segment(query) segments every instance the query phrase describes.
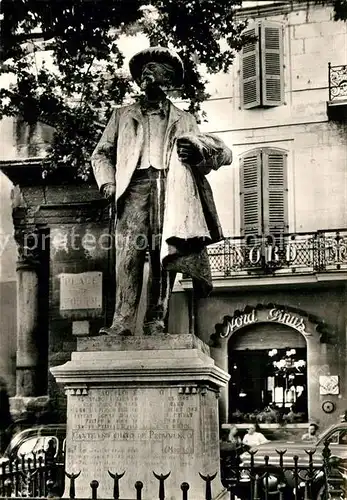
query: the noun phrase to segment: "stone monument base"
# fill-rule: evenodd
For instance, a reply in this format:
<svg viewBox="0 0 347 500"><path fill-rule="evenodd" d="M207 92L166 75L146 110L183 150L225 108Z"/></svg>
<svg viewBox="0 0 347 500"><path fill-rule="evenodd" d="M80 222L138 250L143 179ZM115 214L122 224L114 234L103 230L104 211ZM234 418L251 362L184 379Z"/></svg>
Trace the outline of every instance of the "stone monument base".
<svg viewBox="0 0 347 500"><path fill-rule="evenodd" d="M204 498L206 484L199 474L206 476L217 474L211 485L214 498L223 492L219 471L218 395L220 386L226 385L229 375L217 367L208 353L208 347L193 335L160 335L149 337L114 337L106 336L78 339L78 351L73 353L70 362L51 370L57 381L65 385L67 394L67 417L66 470L69 474L82 472L76 480L76 497L90 497L90 481L95 479L99 482L98 497L112 498L114 483L111 475L126 473L119 481L120 498L136 498L135 482L140 480L143 484L142 499L152 499L158 497L159 483L157 476L171 474L165 481L165 497L171 500L182 499L181 483L189 483L189 500L200 500Z"/></svg>

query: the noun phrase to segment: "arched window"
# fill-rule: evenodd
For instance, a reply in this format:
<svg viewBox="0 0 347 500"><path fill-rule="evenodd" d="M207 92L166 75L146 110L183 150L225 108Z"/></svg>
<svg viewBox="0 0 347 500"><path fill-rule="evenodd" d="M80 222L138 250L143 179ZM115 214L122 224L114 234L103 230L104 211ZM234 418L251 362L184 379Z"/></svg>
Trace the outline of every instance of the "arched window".
<svg viewBox="0 0 347 500"><path fill-rule="evenodd" d="M307 421L307 354L306 341L302 335L294 329L280 324L264 323L242 328L230 340L228 344L228 360L230 377L229 386L229 422L244 422L258 420L259 422L274 423L281 421L294 422Z"/></svg>
<svg viewBox="0 0 347 500"><path fill-rule="evenodd" d="M243 236L264 236L272 235L276 236L288 232L288 207L287 160L287 154L285 151L269 148L259 148L248 152L241 157L240 172L240 184L241 232Z"/></svg>

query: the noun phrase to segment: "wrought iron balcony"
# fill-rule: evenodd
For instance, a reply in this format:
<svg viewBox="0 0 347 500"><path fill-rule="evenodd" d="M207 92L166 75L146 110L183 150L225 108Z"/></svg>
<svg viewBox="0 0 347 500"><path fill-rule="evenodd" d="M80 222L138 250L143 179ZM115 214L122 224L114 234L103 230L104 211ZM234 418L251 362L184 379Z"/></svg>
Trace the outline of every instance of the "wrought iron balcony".
<svg viewBox="0 0 347 500"><path fill-rule="evenodd" d="M328 68L329 70L329 100L327 104L327 109L329 118L335 120L347 120L347 65L332 66L329 62Z"/></svg>
<svg viewBox="0 0 347 500"><path fill-rule="evenodd" d="M291 274L309 274L347 270L347 229L340 230L318 231L314 233L306 233L284 234L275 237L261 236L227 238L223 241L209 247L210 264L213 278L260 276L272 274L278 275Z"/></svg>

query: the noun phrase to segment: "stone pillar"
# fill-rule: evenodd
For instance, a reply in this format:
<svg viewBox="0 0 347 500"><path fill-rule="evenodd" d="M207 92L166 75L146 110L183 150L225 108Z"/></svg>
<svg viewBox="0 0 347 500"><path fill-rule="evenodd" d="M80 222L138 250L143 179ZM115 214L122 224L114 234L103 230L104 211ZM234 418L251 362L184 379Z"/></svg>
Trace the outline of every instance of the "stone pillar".
<svg viewBox="0 0 347 500"><path fill-rule="evenodd" d="M58 383L65 385L67 401L66 473L80 474L76 480L76 497L87 498L90 494L90 481L95 480L99 481L98 497L113 498L113 476L125 473L119 481L120 498L134 498L135 492L134 484L138 481L144 482L143 499L158 498L159 478L165 476L165 497L174 500L182 500L181 483L189 482L189 500L200 500L205 497L206 484L200 475L214 477L212 484L212 498L219 498L224 491L220 478L218 403L219 387L226 385L229 375L216 366L209 354L209 347L192 334L165 335L128 337L104 336L78 339L77 352L72 353L72 359L64 365L50 368Z"/></svg>
<svg viewBox="0 0 347 500"><path fill-rule="evenodd" d="M29 262L21 259L17 264L17 344L16 367L16 396L28 397L37 396L37 387L39 356L38 344L39 340L37 337L39 316L39 284L38 267Z"/></svg>
<svg viewBox="0 0 347 500"><path fill-rule="evenodd" d="M229 369L228 364L228 345L226 339L218 339L218 343L212 342L211 351L211 355L215 362L217 366L223 370L227 373ZM228 423L229 419L229 389L228 384L226 386L222 387L220 391L219 408L219 412L220 424Z"/></svg>
<svg viewBox="0 0 347 500"><path fill-rule="evenodd" d="M40 352L39 347L39 277L40 257L39 259L40 245L38 233L27 233L16 231L16 240L18 244L18 249L19 259L17 263L17 345L16 368L16 397L34 397L38 395L39 359Z"/></svg>

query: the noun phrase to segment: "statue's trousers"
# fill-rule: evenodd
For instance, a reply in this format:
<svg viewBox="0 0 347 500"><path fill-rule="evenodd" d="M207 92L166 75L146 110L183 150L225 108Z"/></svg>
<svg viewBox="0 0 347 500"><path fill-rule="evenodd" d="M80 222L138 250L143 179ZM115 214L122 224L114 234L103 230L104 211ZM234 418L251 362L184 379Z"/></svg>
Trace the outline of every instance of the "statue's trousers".
<svg viewBox="0 0 347 500"><path fill-rule="evenodd" d="M143 283L143 273L147 249L149 253L150 273L148 291L148 301L145 319L145 324L156 320L163 321L167 318L169 296L174 282L174 272L165 271L161 265L160 254L166 187L166 171L150 168L136 170L124 195L118 202L117 207L116 237L115 241L116 251L116 300L113 327L122 324L122 328L133 331Z"/></svg>

